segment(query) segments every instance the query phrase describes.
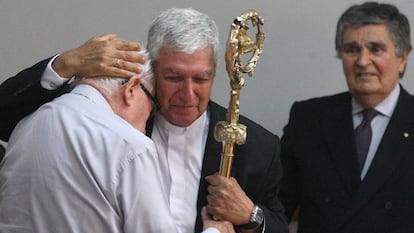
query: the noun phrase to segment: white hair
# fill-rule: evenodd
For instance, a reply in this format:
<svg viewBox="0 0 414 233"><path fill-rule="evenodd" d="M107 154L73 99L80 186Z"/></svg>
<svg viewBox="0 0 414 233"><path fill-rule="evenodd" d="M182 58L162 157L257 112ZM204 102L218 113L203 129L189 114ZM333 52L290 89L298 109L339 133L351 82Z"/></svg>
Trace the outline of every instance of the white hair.
<svg viewBox="0 0 414 233"><path fill-rule="evenodd" d="M207 15L191 8L172 8L164 11L157 17L153 21L148 32L147 47L150 55L150 59L154 62L157 60L159 51L163 46L187 53L192 53L197 50L209 47L213 49L215 65L217 62L217 58L219 47L219 38L218 29L216 23Z"/></svg>

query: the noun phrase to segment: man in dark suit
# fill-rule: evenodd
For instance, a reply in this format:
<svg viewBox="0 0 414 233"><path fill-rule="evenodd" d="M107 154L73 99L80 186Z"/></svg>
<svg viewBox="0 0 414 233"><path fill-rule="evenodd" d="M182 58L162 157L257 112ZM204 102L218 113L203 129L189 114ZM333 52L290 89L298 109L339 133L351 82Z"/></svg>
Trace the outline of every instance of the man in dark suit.
<svg viewBox="0 0 414 233"><path fill-rule="evenodd" d="M336 51L341 59L349 91L344 93L293 103L288 124L285 128L282 143L281 157L284 170L284 176L281 183L280 199L285 206L288 219L298 210L298 232L314 233L387 232L414 232L414 184L411 180L414 176L414 97L407 93L398 82L403 75L411 48L409 23L406 17L393 5L370 2L352 6L344 12L337 23L336 42ZM374 118L365 125L363 117L363 111L375 110ZM361 128L367 129L371 136L360 137ZM363 153L360 149L367 138L367 152ZM359 162L359 155L366 155Z"/></svg>
<svg viewBox="0 0 414 233"><path fill-rule="evenodd" d="M156 80L156 96L160 106L148 128L152 129L148 133L154 141L161 158L160 162L166 176L170 177L169 190L171 211L183 232L198 232L202 231L200 213L201 207L207 205L208 210L216 219L231 221L240 232L287 232L287 225L283 208L278 198L278 184L281 177L281 165L279 155L280 147L279 138L252 121L242 116L239 122L247 126L249 135L245 144L236 148L234 152L235 157L230 180L218 175L222 146L220 142L215 141L213 135L215 123L226 119L226 109L211 101L210 97L215 75L219 45L217 28L213 20L206 15L192 9L170 9L161 13L154 21L149 31L147 47L153 62L153 69ZM13 106L13 101L22 103L32 96L45 96L49 94L39 83L41 71L34 75L32 71L45 69L45 61L20 74L20 79L9 79L10 93L4 98L0 95L0 101L8 100L3 106ZM34 110L33 106L24 105L15 110L20 117ZM32 76L37 79L33 81L25 80L25 76ZM4 122L6 128L15 126L10 122ZM48 99L45 99L37 102L37 106ZM23 83L33 83L27 86ZM56 94L52 92L50 97ZM116 60L115 64L121 63Z"/></svg>

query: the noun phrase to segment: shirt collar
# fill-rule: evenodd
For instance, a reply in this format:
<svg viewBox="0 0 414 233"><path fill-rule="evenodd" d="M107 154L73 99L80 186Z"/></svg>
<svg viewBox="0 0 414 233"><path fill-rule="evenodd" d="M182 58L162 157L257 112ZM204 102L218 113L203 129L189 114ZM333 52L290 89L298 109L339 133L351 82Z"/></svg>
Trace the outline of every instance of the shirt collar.
<svg viewBox="0 0 414 233"><path fill-rule="evenodd" d="M200 130L200 129L204 129L204 126L208 123L207 120L208 120L207 115L207 111L205 111L200 117L189 126L187 127L180 127L172 124L166 119L158 111L155 117L155 122L165 131L169 133L176 134L180 134L189 133Z"/></svg>
<svg viewBox="0 0 414 233"><path fill-rule="evenodd" d="M80 84L75 86L71 93L72 94L80 95L93 103L97 105L102 109L113 112L112 108L106 100L104 96L95 88L89 85L85 84Z"/></svg>
<svg viewBox="0 0 414 233"><path fill-rule="evenodd" d="M392 91L388 97L386 98L376 106L374 108L383 115L389 117L391 117L394 110L398 101L398 99L400 92L400 88L399 84L397 84ZM352 97L352 112L353 114L357 114L361 112L364 108L357 102L355 98Z"/></svg>

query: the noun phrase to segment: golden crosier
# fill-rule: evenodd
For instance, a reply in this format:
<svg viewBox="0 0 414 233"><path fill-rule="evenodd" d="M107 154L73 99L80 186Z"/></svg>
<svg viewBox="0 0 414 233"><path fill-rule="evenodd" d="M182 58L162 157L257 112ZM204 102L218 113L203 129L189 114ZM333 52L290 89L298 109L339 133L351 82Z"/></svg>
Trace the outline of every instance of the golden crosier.
<svg viewBox="0 0 414 233"><path fill-rule="evenodd" d="M230 79L231 88L229 106L227 110L227 121L221 121L216 124L214 135L216 140L222 143L222 150L219 174L228 178L230 177L232 162L234 156L233 152L234 144L240 145L244 144L247 136L247 128L245 125L238 123L240 113L239 102L240 92L245 82L244 78L241 75L241 73L246 73L252 78L258 60L262 52L263 44L265 38L262 28L264 21L257 11L253 10L247 10L234 20L231 27L227 44L225 59L226 61L226 69ZM253 41L247 33L249 19L252 26L257 28L256 41ZM242 64L242 55L253 53L245 65Z"/></svg>

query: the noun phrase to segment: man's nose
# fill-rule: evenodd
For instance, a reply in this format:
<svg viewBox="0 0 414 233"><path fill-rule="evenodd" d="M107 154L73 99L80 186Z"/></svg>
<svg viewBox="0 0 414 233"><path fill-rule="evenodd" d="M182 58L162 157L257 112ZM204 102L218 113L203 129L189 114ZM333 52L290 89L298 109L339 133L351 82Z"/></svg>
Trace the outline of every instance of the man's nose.
<svg viewBox="0 0 414 233"><path fill-rule="evenodd" d="M371 53L365 49L361 50L361 51L358 56L357 61L356 61L359 66L365 66L369 64L370 64L371 60Z"/></svg>
<svg viewBox="0 0 414 233"><path fill-rule="evenodd" d="M187 81L184 81L181 87L181 97L187 99L191 99L194 95L194 84L189 80L185 80Z"/></svg>

